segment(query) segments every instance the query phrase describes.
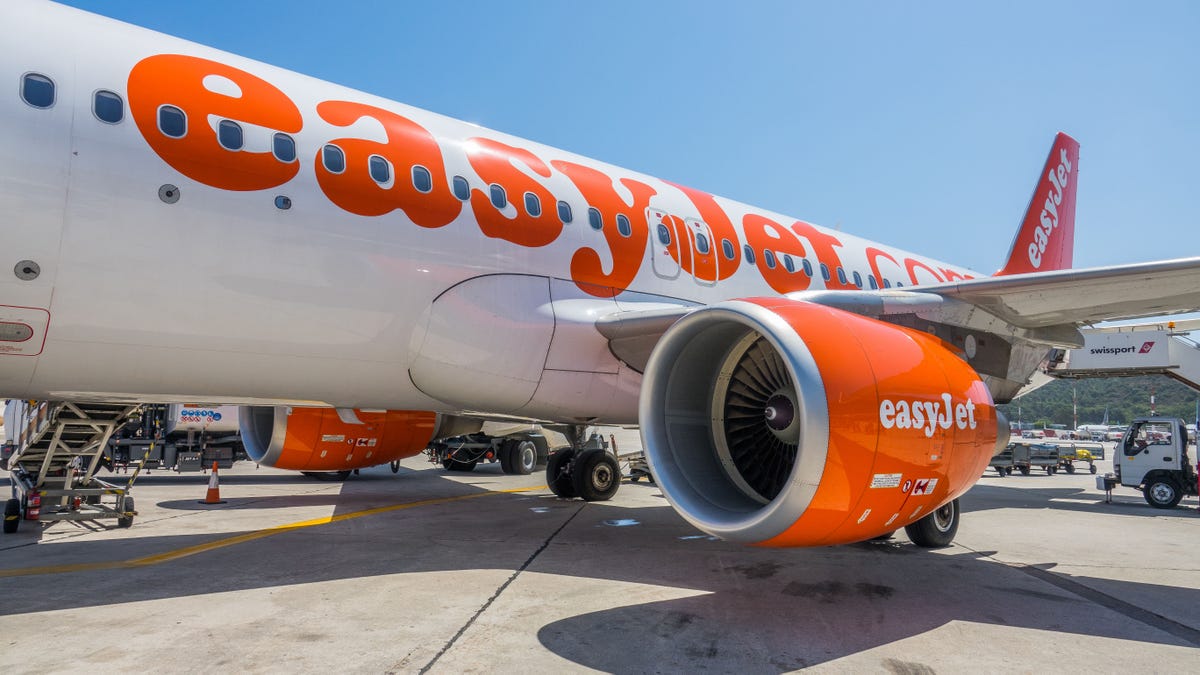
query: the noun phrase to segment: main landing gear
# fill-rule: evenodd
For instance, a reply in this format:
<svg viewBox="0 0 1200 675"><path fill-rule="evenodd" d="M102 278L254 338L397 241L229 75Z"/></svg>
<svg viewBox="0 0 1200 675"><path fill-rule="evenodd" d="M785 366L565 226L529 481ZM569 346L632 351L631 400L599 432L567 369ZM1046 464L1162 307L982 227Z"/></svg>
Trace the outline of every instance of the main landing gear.
<svg viewBox="0 0 1200 675"><path fill-rule="evenodd" d="M951 545L958 528L960 517L959 499L954 499L923 518L905 527L906 533L914 544L927 548L942 548Z"/></svg>
<svg viewBox="0 0 1200 675"><path fill-rule="evenodd" d="M586 427L582 425L571 425L566 434L572 445L558 450L550 455L546 471L546 480L552 492L557 496L564 499L580 498L586 501L605 501L611 499L619 489L621 477L618 461L603 437L593 434L585 440Z"/></svg>

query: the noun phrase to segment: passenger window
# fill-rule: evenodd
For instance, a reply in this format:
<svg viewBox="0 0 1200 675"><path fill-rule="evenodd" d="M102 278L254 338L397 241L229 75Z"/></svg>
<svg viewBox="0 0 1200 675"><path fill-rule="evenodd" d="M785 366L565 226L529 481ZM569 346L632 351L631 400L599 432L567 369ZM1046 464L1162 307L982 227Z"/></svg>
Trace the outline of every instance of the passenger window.
<svg viewBox="0 0 1200 675"><path fill-rule="evenodd" d="M831 280L830 272L828 267L825 263L821 263L820 266L821 273L823 280L827 282Z"/></svg>
<svg viewBox="0 0 1200 675"><path fill-rule="evenodd" d="M696 239L697 251L702 255L706 255L711 251L709 242L706 236L702 233L696 232Z"/></svg>
<svg viewBox="0 0 1200 675"><path fill-rule="evenodd" d="M174 106L164 105L158 109L158 125L161 132L165 135L172 138L181 138L186 135L187 129L187 123L186 114L180 109Z"/></svg>
<svg viewBox="0 0 1200 675"><path fill-rule="evenodd" d="M244 143L243 131L239 124L231 120L222 120L218 125L218 140L220 145L227 150L235 151L239 150L243 147Z"/></svg>
<svg viewBox="0 0 1200 675"><path fill-rule="evenodd" d="M100 90L94 93L93 102L93 113L97 118L103 122L111 124L116 124L122 121L124 114L122 98L116 93L106 90Z"/></svg>
<svg viewBox="0 0 1200 675"><path fill-rule="evenodd" d="M275 157L280 161L286 163L290 163L296 160L296 153L295 140L290 136L283 133L277 133L273 135L272 144L272 151Z"/></svg>
<svg viewBox="0 0 1200 675"><path fill-rule="evenodd" d="M897 283L896 281L895 287L900 288L901 288L905 285L904 284L898 281Z"/></svg>
<svg viewBox="0 0 1200 675"><path fill-rule="evenodd" d="M843 268L839 266L836 269L837 278L841 284L845 285L849 284L847 278Z"/></svg>
<svg viewBox="0 0 1200 675"><path fill-rule="evenodd" d="M332 173L337 174L343 173L345 169L345 157L343 152L338 146L331 144L326 144L322 150L322 161L326 170Z"/></svg>
<svg viewBox="0 0 1200 675"><path fill-rule="evenodd" d="M570 204L564 201L559 201L557 204L557 210L560 221L566 224L572 222L573 218L572 210Z"/></svg>
<svg viewBox="0 0 1200 675"><path fill-rule="evenodd" d="M861 289L863 286L863 281L861 276L859 272L855 271L853 273L853 279L856 286Z"/></svg>
<svg viewBox="0 0 1200 675"><path fill-rule="evenodd" d="M886 289L890 289L892 286L891 282L887 278L883 278L883 287Z"/></svg>
<svg viewBox="0 0 1200 675"><path fill-rule="evenodd" d="M391 179L391 167L389 162L384 158L378 155L371 155L369 158L369 174L374 181L380 184L387 184Z"/></svg>
<svg viewBox="0 0 1200 675"><path fill-rule="evenodd" d="M734 259L736 250L731 241L727 239L722 239L722 247L723 253L726 259L730 260Z"/></svg>
<svg viewBox="0 0 1200 675"><path fill-rule="evenodd" d="M764 260L766 264L769 269L775 269L776 265L776 260L773 252L769 250L764 250L763 254Z"/></svg>
<svg viewBox="0 0 1200 675"><path fill-rule="evenodd" d="M497 184L490 184L490 199L492 204L498 209L504 209L507 205L507 200L506 193L503 187Z"/></svg>
<svg viewBox="0 0 1200 675"><path fill-rule="evenodd" d="M876 278L872 275L868 275L867 280L868 278L869 285L872 290L876 290L879 289L879 285L876 280Z"/></svg>
<svg viewBox="0 0 1200 675"><path fill-rule="evenodd" d="M669 246L671 243L671 235L669 229L665 224L659 223L656 228L659 241L664 246Z"/></svg>
<svg viewBox="0 0 1200 675"><path fill-rule="evenodd" d="M802 264L805 275L809 277L813 277L813 269L810 261L806 259L803 259Z"/></svg>
<svg viewBox="0 0 1200 675"><path fill-rule="evenodd" d="M42 109L50 108L54 105L56 96L55 86L52 80L47 76L35 73L29 73L23 76L21 83L21 97L28 105Z"/></svg>
<svg viewBox="0 0 1200 675"><path fill-rule="evenodd" d="M602 216L598 209L591 207L588 210L588 219L591 227L596 230L601 230L603 227L603 221Z"/></svg>
<svg viewBox="0 0 1200 675"><path fill-rule="evenodd" d="M618 214L616 220L618 232L624 237L628 237L632 235L632 228L628 217L622 214Z"/></svg>
<svg viewBox="0 0 1200 675"><path fill-rule="evenodd" d="M795 265L792 257L788 254L784 254L783 257L782 256L785 269L790 273L795 273Z"/></svg>
<svg viewBox="0 0 1200 675"><path fill-rule="evenodd" d="M531 192L526 192L524 196L524 201L526 212L532 217L538 217L541 215L542 211L539 197Z"/></svg>
<svg viewBox="0 0 1200 675"><path fill-rule="evenodd" d="M755 254L753 248L749 244L745 244L743 249L743 253L746 260L748 264L754 265L756 263L756 259Z"/></svg>
<svg viewBox="0 0 1200 675"><path fill-rule="evenodd" d="M414 186L420 193L427 193L431 192L433 188L432 181L432 176L430 172L426 167L419 165L414 165L411 171L411 178Z"/></svg>
<svg viewBox="0 0 1200 675"><path fill-rule="evenodd" d="M455 175L452 181L452 189L455 196L462 201L466 201L470 199L470 187L466 178Z"/></svg>

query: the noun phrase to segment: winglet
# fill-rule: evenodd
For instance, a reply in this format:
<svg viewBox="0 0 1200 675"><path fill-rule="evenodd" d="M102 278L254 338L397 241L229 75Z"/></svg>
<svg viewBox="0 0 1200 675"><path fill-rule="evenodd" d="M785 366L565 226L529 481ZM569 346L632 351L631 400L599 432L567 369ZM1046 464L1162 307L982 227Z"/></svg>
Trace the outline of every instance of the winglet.
<svg viewBox="0 0 1200 675"><path fill-rule="evenodd" d="M1061 131L1056 137L1005 265L996 275L1000 276L1033 272L1066 269L1072 267L1076 194L1078 171L1079 143Z"/></svg>

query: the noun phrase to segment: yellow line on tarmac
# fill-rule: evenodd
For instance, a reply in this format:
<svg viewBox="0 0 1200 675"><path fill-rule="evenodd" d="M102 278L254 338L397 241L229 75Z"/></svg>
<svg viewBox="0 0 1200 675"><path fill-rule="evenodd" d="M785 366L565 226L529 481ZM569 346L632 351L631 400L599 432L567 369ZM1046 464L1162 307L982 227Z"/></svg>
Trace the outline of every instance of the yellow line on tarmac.
<svg viewBox="0 0 1200 675"><path fill-rule="evenodd" d="M296 522L232 536L201 544L181 548L154 555L128 560L58 565L0 570L0 578L23 576L56 574L83 571L130 568L155 565L210 551L296 530L394 511L457 502L490 495L526 492L546 488L544 486L497 490L474 494L409 502L379 507Z"/></svg>

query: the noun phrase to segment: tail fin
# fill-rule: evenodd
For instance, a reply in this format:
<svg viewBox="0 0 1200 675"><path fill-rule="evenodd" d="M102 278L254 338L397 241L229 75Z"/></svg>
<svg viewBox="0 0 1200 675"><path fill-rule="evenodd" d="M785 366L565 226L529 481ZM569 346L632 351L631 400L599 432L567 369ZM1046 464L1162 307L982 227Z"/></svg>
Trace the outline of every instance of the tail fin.
<svg viewBox="0 0 1200 675"><path fill-rule="evenodd" d="M1057 134L1006 263L996 276L1064 269L1072 267L1079 143L1062 132Z"/></svg>

